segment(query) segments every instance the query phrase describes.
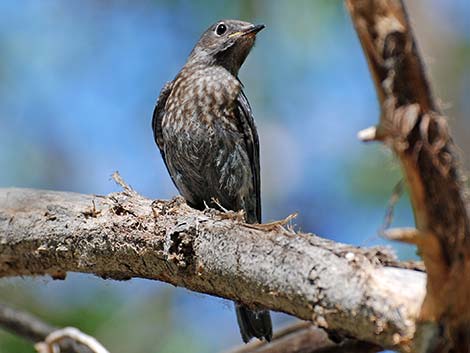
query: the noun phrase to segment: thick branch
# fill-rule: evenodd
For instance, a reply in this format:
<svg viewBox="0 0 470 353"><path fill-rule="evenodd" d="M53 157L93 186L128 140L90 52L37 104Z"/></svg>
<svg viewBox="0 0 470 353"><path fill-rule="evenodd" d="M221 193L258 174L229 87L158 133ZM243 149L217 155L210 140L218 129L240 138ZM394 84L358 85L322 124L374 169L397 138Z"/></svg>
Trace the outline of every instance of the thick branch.
<svg viewBox="0 0 470 353"><path fill-rule="evenodd" d="M401 240L417 244L428 273L427 293L420 317L422 321L435 322L434 329L437 333L440 327L444 327L444 339L448 341L447 348L435 348L442 353L451 348L467 352L470 345L470 254L470 225L464 197L465 193L455 147L449 133L446 119L442 116L432 94L402 0L346 0L347 4L367 58L375 83L382 109L380 122L376 129L367 129L360 135L368 140L381 140L391 147L400 159L409 188L416 221L417 231L402 232ZM400 238L399 232L393 232L394 238ZM425 345L433 343L428 339Z"/></svg>
<svg viewBox="0 0 470 353"><path fill-rule="evenodd" d="M159 280L192 290L238 301L253 307L262 307L284 312L315 323L330 330L337 330L350 336L386 347L404 348L414 333L414 323L424 296L425 274L416 271L382 266L381 262L392 261L391 256L378 249L361 249L325 240L311 234L296 233L279 225L255 226L242 223L238 214L225 214L210 210L199 212L188 207L181 198L170 201L151 201L130 190L105 196L98 196L59 192L22 189L0 189L0 276L49 275L63 279L67 271L90 273L106 278L122 280L137 277Z"/></svg>

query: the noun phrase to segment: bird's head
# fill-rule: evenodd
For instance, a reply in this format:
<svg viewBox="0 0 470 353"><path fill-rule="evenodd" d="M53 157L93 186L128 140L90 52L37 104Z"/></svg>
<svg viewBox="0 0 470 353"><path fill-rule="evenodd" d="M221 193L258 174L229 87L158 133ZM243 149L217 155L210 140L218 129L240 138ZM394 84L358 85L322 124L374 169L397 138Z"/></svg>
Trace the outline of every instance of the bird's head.
<svg viewBox="0 0 470 353"><path fill-rule="evenodd" d="M187 62L214 65L221 65L236 76L239 70L249 53L255 42L256 34L266 26L262 25L254 25L250 23L237 20L220 20L205 31L192 51Z"/></svg>

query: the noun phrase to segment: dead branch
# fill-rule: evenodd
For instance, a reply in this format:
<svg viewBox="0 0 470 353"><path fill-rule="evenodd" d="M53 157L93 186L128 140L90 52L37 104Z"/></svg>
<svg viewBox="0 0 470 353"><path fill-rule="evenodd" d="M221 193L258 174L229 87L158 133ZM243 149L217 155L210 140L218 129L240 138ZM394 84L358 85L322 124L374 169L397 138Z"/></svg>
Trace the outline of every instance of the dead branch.
<svg viewBox="0 0 470 353"><path fill-rule="evenodd" d="M196 291L234 300L253 307L262 307L285 312L332 331L337 331L357 339L400 350L408 345L415 332L414 324L424 295L425 273L381 265L395 260L392 255L379 248L362 249L329 241L310 234L296 233L280 225L257 229L245 225L237 214L221 213L211 210L202 212L189 208L180 197L170 201L152 201L128 190L104 196L24 189L0 189L0 276L50 275L56 278L65 278L67 272L91 273L101 277L122 280L138 277L159 280Z"/></svg>
<svg viewBox="0 0 470 353"><path fill-rule="evenodd" d="M375 127L367 129L359 135L366 140L379 140L391 147L400 160L409 189L416 222L416 231L394 231L390 233L396 239L416 244L424 261L428 276L426 297L420 313L420 329L417 333L414 352L470 352L470 347L470 251L469 232L470 226L464 196L465 192L455 146L450 136L447 121L442 115L432 93L402 0L346 0L347 4L372 73L382 110L379 124Z"/></svg>

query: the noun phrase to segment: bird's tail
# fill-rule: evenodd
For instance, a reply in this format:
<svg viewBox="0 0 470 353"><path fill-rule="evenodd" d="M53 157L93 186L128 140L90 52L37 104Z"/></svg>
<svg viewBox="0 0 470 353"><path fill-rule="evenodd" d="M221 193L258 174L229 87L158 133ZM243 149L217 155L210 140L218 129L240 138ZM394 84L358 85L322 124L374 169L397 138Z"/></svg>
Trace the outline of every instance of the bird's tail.
<svg viewBox="0 0 470 353"><path fill-rule="evenodd" d="M235 307L236 311L237 319L243 341L246 343L252 338L255 337L259 339L265 339L269 342L272 338L272 324L270 315L269 311L265 310L252 310L240 304L235 303Z"/></svg>

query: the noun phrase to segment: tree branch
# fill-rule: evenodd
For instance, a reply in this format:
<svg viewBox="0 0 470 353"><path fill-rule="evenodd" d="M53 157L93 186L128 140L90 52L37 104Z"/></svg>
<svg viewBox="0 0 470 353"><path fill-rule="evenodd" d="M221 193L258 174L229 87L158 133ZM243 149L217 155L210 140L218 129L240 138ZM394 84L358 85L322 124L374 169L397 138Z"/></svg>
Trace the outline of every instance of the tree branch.
<svg viewBox="0 0 470 353"><path fill-rule="evenodd" d="M428 274L427 293L420 315L421 326L418 335L424 341L416 340L416 351L423 352L431 351L446 352L453 349L457 352L468 352L470 345L470 243L470 225L465 202L465 191L455 146L450 136L447 122L434 99L402 0L347 0L346 2L367 58L381 104L382 112L378 126L364 130L360 135L364 140L379 140L391 147L400 160L408 183L415 216L417 230L395 231L389 233L396 239L417 244Z"/></svg>
<svg viewBox="0 0 470 353"><path fill-rule="evenodd" d="M14 309L0 303L0 326L6 330L25 339L29 340L40 345L56 332L60 329L44 322L36 317L28 313ZM71 338L66 338L59 341L58 343L62 353L96 353L86 346Z"/></svg>
<svg viewBox="0 0 470 353"><path fill-rule="evenodd" d="M57 328L43 322L37 318L27 313L13 309L3 304L0 304L0 326L7 330L28 340L35 342L43 341L48 335Z"/></svg>
<svg viewBox="0 0 470 353"><path fill-rule="evenodd" d="M299 322L278 331L274 334L273 339L270 343L263 341L254 341L229 351L228 353L326 353L375 353L384 350L380 347L366 342L361 342L356 340L346 339L337 343L330 340L325 330L314 327L310 322Z"/></svg>
<svg viewBox="0 0 470 353"><path fill-rule="evenodd" d="M394 263L393 256L378 248L363 249L332 242L310 234L296 233L275 223L268 226L244 225L238 213L222 213L212 210L202 212L192 209L179 197L171 201L149 200L130 190L103 196L24 189L0 189L0 277L48 274L55 278L65 278L66 272L91 273L101 277L122 280L138 277L159 280L196 291L234 300L253 307L262 307L284 312L315 323L319 326L385 347L404 348L414 334L414 325L424 294L425 275L421 272L385 266L381 263Z"/></svg>

